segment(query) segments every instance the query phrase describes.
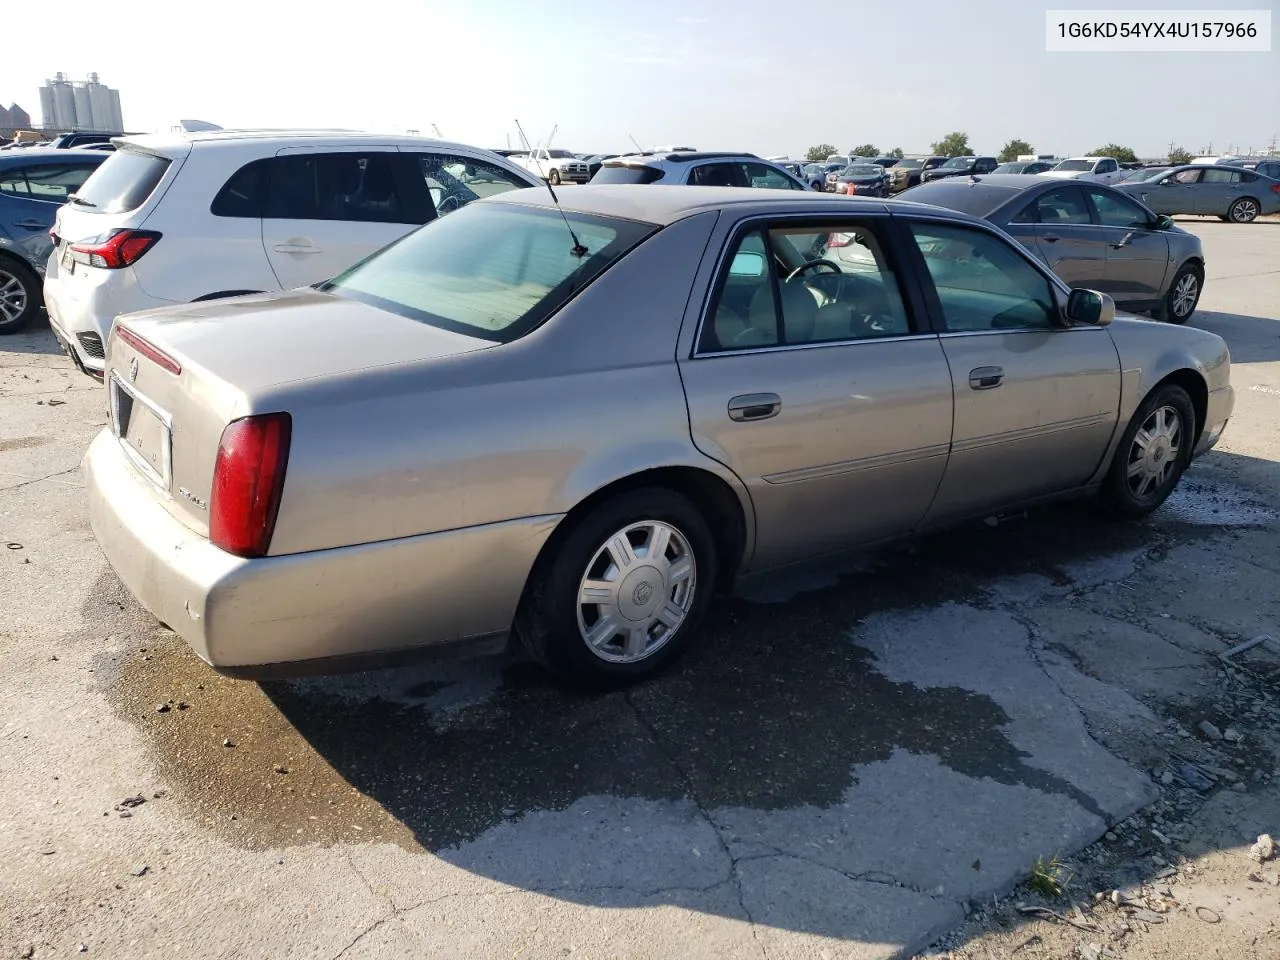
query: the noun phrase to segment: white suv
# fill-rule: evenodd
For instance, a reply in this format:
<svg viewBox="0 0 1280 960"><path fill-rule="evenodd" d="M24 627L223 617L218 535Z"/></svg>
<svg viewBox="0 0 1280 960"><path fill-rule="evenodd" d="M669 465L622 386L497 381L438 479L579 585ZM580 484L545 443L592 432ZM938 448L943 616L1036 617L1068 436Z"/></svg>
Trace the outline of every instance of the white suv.
<svg viewBox="0 0 1280 960"><path fill-rule="evenodd" d="M642 184L723 186L802 190L817 189L794 176L778 165L748 153L708 152L674 152L663 154L647 153L619 157L605 161L590 182L594 184Z"/></svg>
<svg viewBox="0 0 1280 960"><path fill-rule="evenodd" d="M179 303L300 287L326 280L408 232L479 197L540 184L538 179L490 151L423 138L334 132L216 131L117 138L117 148L58 212L52 233L55 245L46 270L43 296L55 335L83 371L99 377L104 367L104 345L117 315Z"/></svg>

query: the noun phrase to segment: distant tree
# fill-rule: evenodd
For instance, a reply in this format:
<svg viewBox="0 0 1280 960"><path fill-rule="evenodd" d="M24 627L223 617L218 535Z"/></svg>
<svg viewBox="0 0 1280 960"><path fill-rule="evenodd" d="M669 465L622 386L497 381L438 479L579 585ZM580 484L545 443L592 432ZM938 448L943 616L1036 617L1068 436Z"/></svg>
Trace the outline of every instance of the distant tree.
<svg viewBox="0 0 1280 960"><path fill-rule="evenodd" d="M836 148L831 144L824 143L809 147L805 155L808 162L817 162L825 160L827 157L836 153Z"/></svg>
<svg viewBox="0 0 1280 960"><path fill-rule="evenodd" d="M1111 157L1121 162L1137 162L1138 158L1131 148L1112 143L1110 143L1091 151L1090 156L1096 156Z"/></svg>
<svg viewBox="0 0 1280 960"><path fill-rule="evenodd" d="M887 155L901 160L904 156L904 152L901 147L894 147Z"/></svg>
<svg viewBox="0 0 1280 960"><path fill-rule="evenodd" d="M1175 147L1169 150L1168 159L1169 163L1175 165L1189 164L1192 160L1194 156L1188 151L1181 147Z"/></svg>
<svg viewBox="0 0 1280 960"><path fill-rule="evenodd" d="M967 156L971 154L967 133L955 131L948 134L941 140L932 144L934 154L948 157Z"/></svg>
<svg viewBox="0 0 1280 960"><path fill-rule="evenodd" d="M1003 163L1015 161L1019 155L1030 154L1035 153L1033 148L1027 141L1015 138L1006 143L1000 152L998 158Z"/></svg>
<svg viewBox="0 0 1280 960"><path fill-rule="evenodd" d="M850 154L854 156L869 157L873 157L880 156L880 152L876 146L870 143L866 143L850 149Z"/></svg>

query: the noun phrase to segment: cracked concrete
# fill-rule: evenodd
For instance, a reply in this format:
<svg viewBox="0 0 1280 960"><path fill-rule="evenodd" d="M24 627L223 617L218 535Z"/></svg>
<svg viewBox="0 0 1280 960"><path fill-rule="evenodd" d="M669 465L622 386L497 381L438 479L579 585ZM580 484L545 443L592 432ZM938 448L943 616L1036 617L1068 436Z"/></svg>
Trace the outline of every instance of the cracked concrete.
<svg viewBox="0 0 1280 960"><path fill-rule="evenodd" d="M377 958L390 956L890 958L910 956L1024 877L1036 857L1073 853L1158 795L1148 771L1185 748L1166 711L1194 711L1216 677L1218 653L1240 638L1278 630L1275 445L1257 427L1275 420L1271 394L1250 393L1219 452L1197 467L1167 513L1146 524L1111 526L1070 505L792 574L715 607L704 644L667 677L622 695L584 696L560 690L516 657L260 686L218 678L135 606L104 567L85 522L81 494L68 470L102 421L101 387L64 369L46 330L33 332L0 359L0 481L0 537L24 548L0 553L0 692L8 709L0 724L0 861L15 867L0 878L0 958L34 944L37 958L89 946L89 956L169 957L177 944L193 957ZM1261 361L1236 367L1241 385L1263 377ZM1242 354L1271 350L1268 339L1243 339ZM37 403L56 391L65 405Z"/></svg>

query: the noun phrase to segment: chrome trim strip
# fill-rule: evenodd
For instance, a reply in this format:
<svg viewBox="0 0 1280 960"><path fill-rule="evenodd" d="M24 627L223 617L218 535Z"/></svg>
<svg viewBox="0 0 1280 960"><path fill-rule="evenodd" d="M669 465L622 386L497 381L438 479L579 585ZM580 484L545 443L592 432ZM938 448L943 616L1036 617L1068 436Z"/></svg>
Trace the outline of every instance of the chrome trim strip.
<svg viewBox="0 0 1280 960"><path fill-rule="evenodd" d="M932 333L917 333L909 335L901 336L824 341L799 344L789 344L719 351L706 353L696 351L690 359L715 359L755 354L797 351L827 347L854 346L921 340L937 340L939 335Z"/></svg>
<svg viewBox="0 0 1280 960"><path fill-rule="evenodd" d="M112 431L126 456L154 486L169 497L172 481L172 416L122 379L118 371L113 369L110 373L110 414ZM128 394L132 401L146 408L159 419L165 430L165 441L161 449L163 471L159 472L125 441L121 433L119 410L119 396L118 391Z"/></svg>
<svg viewBox="0 0 1280 960"><path fill-rule="evenodd" d="M947 456L950 446L944 443L910 450L873 456L821 466L801 469L762 477L765 482L772 484L784 484L900 465L941 456Z"/></svg>
<svg viewBox="0 0 1280 960"><path fill-rule="evenodd" d="M954 331L943 332L937 335L942 339L961 338L966 337L1023 334L1062 334L1083 331L1102 331L1104 327L1088 325L1074 325L1069 327L1029 328L1002 330Z"/></svg>
<svg viewBox="0 0 1280 960"><path fill-rule="evenodd" d="M952 442L952 453L966 452L998 444L1047 436L1071 430L1108 423L1114 423L1116 416L1109 413L1098 414L1008 431L1002 433Z"/></svg>

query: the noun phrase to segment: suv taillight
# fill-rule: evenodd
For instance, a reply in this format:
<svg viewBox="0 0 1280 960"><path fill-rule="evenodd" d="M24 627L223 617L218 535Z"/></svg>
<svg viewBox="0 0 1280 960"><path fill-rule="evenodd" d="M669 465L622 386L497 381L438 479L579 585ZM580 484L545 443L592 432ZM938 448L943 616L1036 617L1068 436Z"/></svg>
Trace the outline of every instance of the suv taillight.
<svg viewBox="0 0 1280 960"><path fill-rule="evenodd" d="M210 503L210 539L213 544L228 553L247 558L263 557L269 548L279 508L283 488L291 438L291 416L285 412L250 416L232 422L223 431L216 459Z"/></svg>
<svg viewBox="0 0 1280 960"><path fill-rule="evenodd" d="M160 233L153 231L119 229L91 239L71 244L72 257L76 262L107 269L118 269L132 265L146 253L161 237Z"/></svg>

